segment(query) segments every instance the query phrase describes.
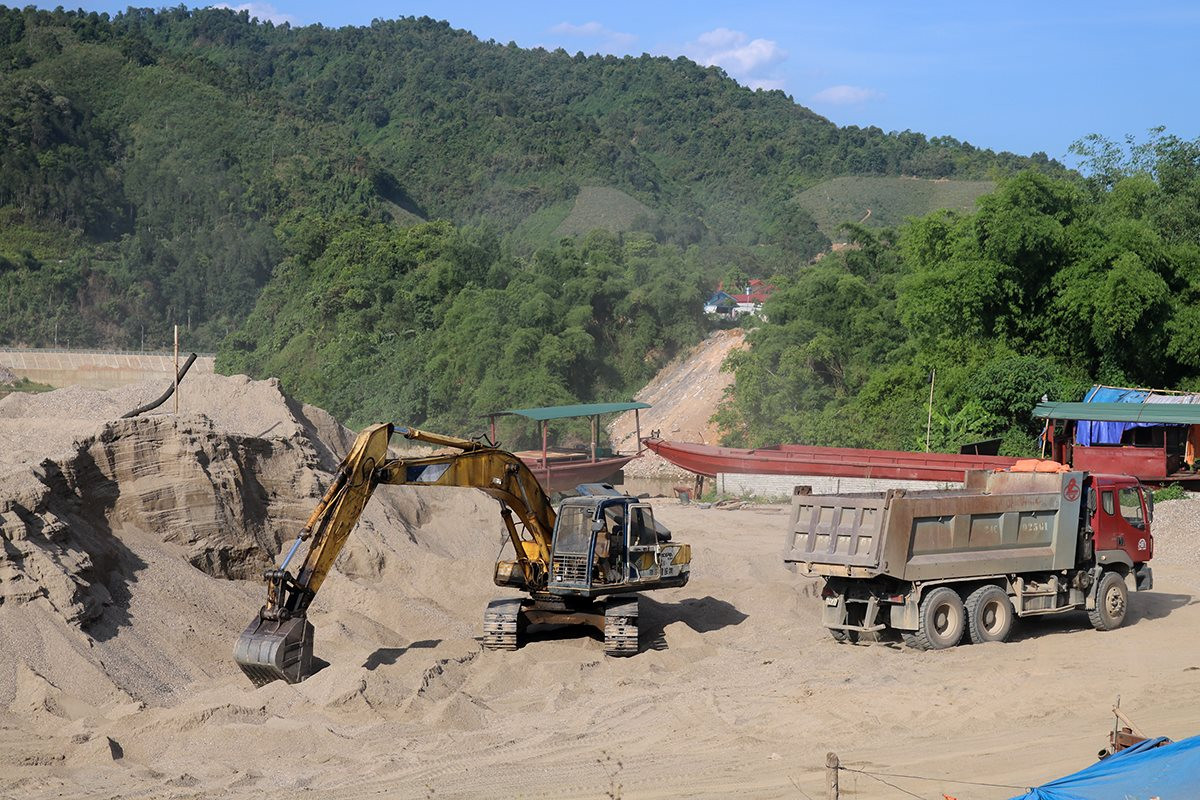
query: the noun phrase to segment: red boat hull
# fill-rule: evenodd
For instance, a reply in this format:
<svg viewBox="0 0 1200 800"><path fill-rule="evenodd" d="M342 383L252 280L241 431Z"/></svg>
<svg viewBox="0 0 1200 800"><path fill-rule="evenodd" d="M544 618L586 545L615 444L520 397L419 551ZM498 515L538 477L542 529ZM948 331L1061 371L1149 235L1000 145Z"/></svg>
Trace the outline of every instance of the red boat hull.
<svg viewBox="0 0 1200 800"><path fill-rule="evenodd" d="M568 460L556 461L552 456L548 462L548 469L540 457L532 457L526 454L520 454L522 460L537 478L546 492L562 492L571 490L580 484L603 482L621 469L636 456L628 455L594 460Z"/></svg>
<svg viewBox="0 0 1200 800"><path fill-rule="evenodd" d="M649 438L642 440L646 447L677 466L700 475L715 477L717 473L802 475L847 478L875 478L940 482L962 482L968 469L1001 469L1011 467L1017 460L1006 457L912 452L796 445L782 445L752 449L730 448Z"/></svg>

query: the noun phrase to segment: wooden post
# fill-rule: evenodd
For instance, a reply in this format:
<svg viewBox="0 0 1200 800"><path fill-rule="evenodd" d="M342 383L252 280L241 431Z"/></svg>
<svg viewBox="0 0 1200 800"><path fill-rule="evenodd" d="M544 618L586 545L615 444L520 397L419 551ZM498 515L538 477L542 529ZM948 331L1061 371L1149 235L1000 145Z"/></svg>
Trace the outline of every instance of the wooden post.
<svg viewBox="0 0 1200 800"><path fill-rule="evenodd" d="M495 415L489 415L491 438L493 445L496 444L496 432Z"/></svg>
<svg viewBox="0 0 1200 800"><path fill-rule="evenodd" d="M598 429L598 424L599 416L595 414L591 419L591 442L590 449L591 461L594 463L597 459L597 455L596 451L597 447Z"/></svg>
<svg viewBox="0 0 1200 800"><path fill-rule="evenodd" d="M839 759L834 752L827 753L826 761L828 793L827 796L828 800L839 800L839 790L838 779Z"/></svg>
<svg viewBox="0 0 1200 800"><path fill-rule="evenodd" d="M178 404L179 400L178 383L179 361L178 357L179 352L178 324L174 325L174 413L178 416Z"/></svg>
<svg viewBox="0 0 1200 800"><path fill-rule="evenodd" d="M637 454L640 455L643 449L642 440L640 433L640 422L639 409L635 409L635 425L637 444Z"/></svg>
<svg viewBox="0 0 1200 800"><path fill-rule="evenodd" d="M547 445L547 433L548 425L546 420L541 421L542 429L542 462L546 479L544 489L548 495L550 492L550 467L548 462Z"/></svg>

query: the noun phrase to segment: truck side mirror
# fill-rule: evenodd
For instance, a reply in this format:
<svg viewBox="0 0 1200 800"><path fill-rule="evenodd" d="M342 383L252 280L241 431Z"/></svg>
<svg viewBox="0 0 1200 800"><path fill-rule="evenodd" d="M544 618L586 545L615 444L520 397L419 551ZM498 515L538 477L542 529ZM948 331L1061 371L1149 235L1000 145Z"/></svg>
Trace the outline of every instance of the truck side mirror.
<svg viewBox="0 0 1200 800"><path fill-rule="evenodd" d="M594 533L598 533L606 531L607 527L605 521L602 519L596 519L592 521L591 531Z"/></svg>
<svg viewBox="0 0 1200 800"><path fill-rule="evenodd" d="M1152 524L1154 517L1154 509L1155 505L1154 498L1154 494L1153 490L1144 491L1145 491L1145 495L1147 510L1148 521Z"/></svg>
<svg viewBox="0 0 1200 800"><path fill-rule="evenodd" d="M1090 487L1086 493L1086 507L1089 518L1095 515L1097 508L1097 498L1096 491Z"/></svg>

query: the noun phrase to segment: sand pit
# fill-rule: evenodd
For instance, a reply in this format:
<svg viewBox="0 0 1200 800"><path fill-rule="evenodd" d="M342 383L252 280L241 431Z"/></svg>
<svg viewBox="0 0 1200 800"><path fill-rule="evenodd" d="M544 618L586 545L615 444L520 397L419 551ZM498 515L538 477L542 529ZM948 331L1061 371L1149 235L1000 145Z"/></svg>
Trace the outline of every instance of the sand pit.
<svg viewBox="0 0 1200 800"><path fill-rule="evenodd" d="M155 384L103 393L71 390L0 400L0 545L0 797L259 797L286 791L325 797L822 797L824 753L833 750L853 768L1023 787L1086 766L1104 743L1114 699L1147 731L1181 738L1199 731L1200 667L1196 500L1160 504L1155 592L1133 595L1130 624L1110 633L1094 632L1082 613L1022 623L1014 642L922 654L893 645L839 646L819 626L819 585L787 572L779 558L786 512L769 507L727 512L656 500L657 515L695 550L691 584L644 598L642 652L630 659L605 658L598 638L561 629L541 631L515 653L482 651L477 639L501 529L493 500L470 490L381 488L313 606L317 655L331 664L304 683L253 688L231 661L232 642L262 602L261 583L241 577L271 561L299 526L349 439L326 414L286 401L274 383L205 375L186 395L180 413L117 424L113 417L162 390ZM921 797L1007 798L1017 789L887 779ZM844 798L908 797L865 775L842 776Z"/></svg>

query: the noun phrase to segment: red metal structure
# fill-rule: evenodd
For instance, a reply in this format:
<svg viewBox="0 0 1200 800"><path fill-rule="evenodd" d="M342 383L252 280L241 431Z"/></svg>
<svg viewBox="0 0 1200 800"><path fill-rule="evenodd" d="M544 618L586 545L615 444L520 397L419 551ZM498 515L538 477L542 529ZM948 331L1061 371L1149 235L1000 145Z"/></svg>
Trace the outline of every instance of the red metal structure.
<svg viewBox="0 0 1200 800"><path fill-rule="evenodd" d="M1018 460L1010 457L911 452L795 445L778 445L749 449L732 448L692 443L675 442L652 437L642 440L646 447L677 466L706 477L714 477L718 473L805 475L850 478L874 478L944 482L962 482L968 469L1004 469L1012 466Z"/></svg>

